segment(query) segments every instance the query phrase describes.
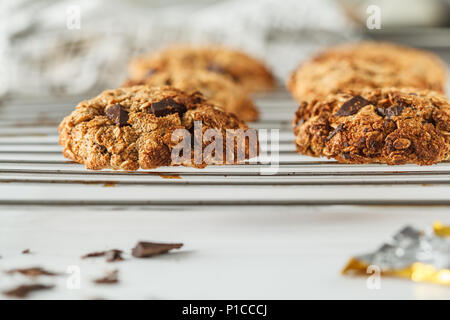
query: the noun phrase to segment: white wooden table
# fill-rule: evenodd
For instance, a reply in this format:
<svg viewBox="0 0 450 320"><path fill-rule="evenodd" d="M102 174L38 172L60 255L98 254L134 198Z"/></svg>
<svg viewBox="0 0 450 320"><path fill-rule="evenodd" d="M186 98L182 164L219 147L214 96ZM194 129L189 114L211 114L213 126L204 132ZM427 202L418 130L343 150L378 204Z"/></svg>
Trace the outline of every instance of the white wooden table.
<svg viewBox="0 0 450 320"><path fill-rule="evenodd" d="M68 276L39 278L39 282L56 284L56 289L33 294L31 298L89 299L94 298L153 299L244 299L361 298L388 299L393 298L450 299L450 288L398 279L382 278L380 290L368 289L365 277L355 278L340 275L340 271L351 256L376 249L388 237L407 224L420 228L430 227L435 219L450 223L450 162L429 167L369 165L342 165L330 160L303 157L295 153L290 125L296 105L285 92L276 92L270 96L257 98L257 103L263 112L262 120L252 126L259 128L280 128L280 167L277 175L260 175L260 164L212 167L201 170L186 168L162 168L149 172L128 173L108 171L90 171L63 158L58 145L56 127L61 118L73 109L74 101L27 100L4 102L0 109L0 256L0 271L22 267L39 266L64 273L69 266L79 266L81 273L81 289L69 289L66 284ZM149 259L135 259L130 256L130 250L138 240L183 242L185 246L179 251ZM89 252L115 248L124 250L126 261L106 264L103 258L83 260L79 257ZM120 284L105 286L93 284L91 280L114 268L119 269ZM28 280L22 277L2 274L0 278L0 292ZM182 179L168 179L158 174L178 174ZM25 255L20 252L29 247L31 254Z"/></svg>

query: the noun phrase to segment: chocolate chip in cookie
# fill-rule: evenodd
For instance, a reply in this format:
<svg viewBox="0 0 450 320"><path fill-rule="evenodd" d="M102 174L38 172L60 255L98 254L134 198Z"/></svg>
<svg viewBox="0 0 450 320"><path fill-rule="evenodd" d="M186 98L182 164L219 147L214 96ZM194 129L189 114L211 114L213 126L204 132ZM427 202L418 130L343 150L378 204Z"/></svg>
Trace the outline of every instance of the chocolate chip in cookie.
<svg viewBox="0 0 450 320"><path fill-rule="evenodd" d="M114 105L108 108L107 108L105 112L107 117L115 122L120 127L122 127L128 125L128 113L123 107L121 104L114 104Z"/></svg>
<svg viewBox="0 0 450 320"><path fill-rule="evenodd" d="M344 124L340 123L342 124L340 124L331 132L327 138L327 141L331 140L338 132L342 131L342 130L344 126Z"/></svg>
<svg viewBox="0 0 450 320"><path fill-rule="evenodd" d="M152 103L150 106L150 108L146 109L146 112L153 114L158 117L162 117L170 114L177 113L181 116L181 115L187 111L187 109L185 105L178 103L172 99L171 98L167 98L162 100L158 102Z"/></svg>
<svg viewBox="0 0 450 320"><path fill-rule="evenodd" d="M155 74L156 72L157 74L157 70L155 69L150 69L146 72L145 77L149 77Z"/></svg>
<svg viewBox="0 0 450 320"><path fill-rule="evenodd" d="M388 118L392 118L393 116L397 116L401 115L402 111L403 111L404 107L400 105L396 105L391 107L390 107L385 110L386 115Z"/></svg>
<svg viewBox="0 0 450 320"><path fill-rule="evenodd" d="M378 114L383 117L388 117L386 118L390 119L394 116L400 116L404 108L405 107L400 105L396 105L386 108L377 108L376 110L377 114Z"/></svg>
<svg viewBox="0 0 450 320"><path fill-rule="evenodd" d="M212 63L207 66L207 70L213 72L223 74L227 73L226 72L226 70L220 65L216 63Z"/></svg>
<svg viewBox="0 0 450 320"><path fill-rule="evenodd" d="M227 75L231 77L234 82L239 82L239 78L234 75L224 68L224 67L217 63L211 63L213 64L209 64L206 69L209 71L222 75Z"/></svg>
<svg viewBox="0 0 450 320"><path fill-rule="evenodd" d="M371 104L369 101L358 95L345 102L341 107L336 113L335 115L338 116L347 116L355 114L362 108L367 105Z"/></svg>

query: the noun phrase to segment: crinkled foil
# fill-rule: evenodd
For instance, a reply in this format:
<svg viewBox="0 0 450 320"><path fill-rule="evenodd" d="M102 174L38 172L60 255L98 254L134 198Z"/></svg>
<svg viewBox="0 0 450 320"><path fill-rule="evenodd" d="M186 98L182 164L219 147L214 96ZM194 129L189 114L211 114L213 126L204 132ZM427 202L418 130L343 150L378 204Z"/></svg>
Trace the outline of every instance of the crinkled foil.
<svg viewBox="0 0 450 320"><path fill-rule="evenodd" d="M435 222L432 229L428 232L418 230L408 226L404 228L394 235L391 240L384 244L375 252L357 256L351 259L343 270L342 274L367 274L368 266L374 266L378 267L382 275L401 277L405 277L417 282L428 282L446 285L450 285L450 226L446 226L439 222Z"/></svg>

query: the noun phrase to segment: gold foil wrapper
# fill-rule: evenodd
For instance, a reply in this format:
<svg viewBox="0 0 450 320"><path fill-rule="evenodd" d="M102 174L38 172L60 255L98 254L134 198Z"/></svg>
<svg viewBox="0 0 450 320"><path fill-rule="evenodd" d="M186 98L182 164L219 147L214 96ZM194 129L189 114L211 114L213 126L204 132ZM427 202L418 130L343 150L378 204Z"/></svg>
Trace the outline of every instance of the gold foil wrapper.
<svg viewBox="0 0 450 320"><path fill-rule="evenodd" d="M407 278L415 282L426 282L444 285L450 285L450 226L443 225L440 221L433 224L433 231L428 233L414 229L410 227L406 227L393 236L390 242L384 244L376 251L368 254L352 257L341 272L346 275L369 275L373 273L368 271L370 266L377 266L382 276L387 276Z"/></svg>
<svg viewBox="0 0 450 320"><path fill-rule="evenodd" d="M433 225L433 230L436 235L442 237L450 237L450 226L443 225L440 221L436 221Z"/></svg>

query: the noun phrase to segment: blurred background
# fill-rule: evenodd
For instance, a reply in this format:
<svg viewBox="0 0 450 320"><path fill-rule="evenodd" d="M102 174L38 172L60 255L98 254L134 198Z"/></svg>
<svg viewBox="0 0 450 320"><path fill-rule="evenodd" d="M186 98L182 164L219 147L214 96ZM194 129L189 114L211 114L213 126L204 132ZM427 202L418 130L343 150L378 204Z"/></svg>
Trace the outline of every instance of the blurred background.
<svg viewBox="0 0 450 320"><path fill-rule="evenodd" d="M174 42L189 43L219 43L242 49L265 60L282 83L292 69L314 52L324 47L342 42L369 38L392 41L434 51L448 62L450 58L450 0L372 0L368 1L348 0L209 0L150 0L90 0L68 1L36 0L0 0L0 96L87 95L103 89L120 85L126 77L126 67L130 58L144 52L154 50Z"/></svg>

